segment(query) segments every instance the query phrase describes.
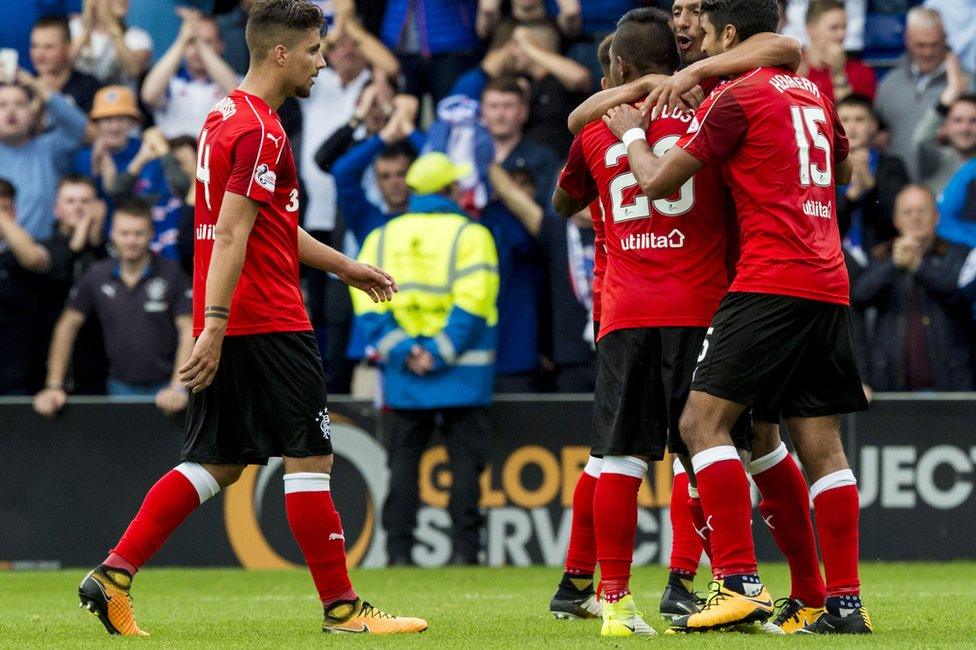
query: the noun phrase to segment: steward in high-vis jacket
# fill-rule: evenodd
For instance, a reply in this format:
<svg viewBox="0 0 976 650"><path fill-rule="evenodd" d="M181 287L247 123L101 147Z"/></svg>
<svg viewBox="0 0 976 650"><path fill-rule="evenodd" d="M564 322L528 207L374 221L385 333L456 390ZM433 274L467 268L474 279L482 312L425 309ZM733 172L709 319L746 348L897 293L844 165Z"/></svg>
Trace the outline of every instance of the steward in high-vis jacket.
<svg viewBox="0 0 976 650"><path fill-rule="evenodd" d="M453 477L449 510L452 520L455 563L477 564L480 545L479 477L485 466L489 432L485 409L491 402L496 343L498 264L496 249L490 232L467 216L456 202L459 192L457 181L471 173L470 165L456 165L444 154L435 152L419 157L409 169L405 182L414 192L407 212L373 231L364 241L358 260L382 266L398 281L399 292L390 303L374 303L366 296L353 295L357 334L382 369L384 403L393 410L393 420L389 444L390 489L383 513L391 564L410 564L419 499L418 464L432 434L438 428L446 440Z"/></svg>

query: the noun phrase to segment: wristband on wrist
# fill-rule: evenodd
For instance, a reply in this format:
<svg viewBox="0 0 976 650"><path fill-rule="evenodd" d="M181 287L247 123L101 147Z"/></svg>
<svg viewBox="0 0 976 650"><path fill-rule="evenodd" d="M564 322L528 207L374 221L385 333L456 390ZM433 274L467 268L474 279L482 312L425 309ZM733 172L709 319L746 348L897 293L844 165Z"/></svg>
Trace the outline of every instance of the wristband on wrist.
<svg viewBox="0 0 976 650"><path fill-rule="evenodd" d="M941 98L935 106L935 109L938 114L944 117L948 115L951 107L946 105L942 103Z"/></svg>
<svg viewBox="0 0 976 650"><path fill-rule="evenodd" d="M627 149L634 142L639 140L646 141L646 134L644 130L638 127L634 127L626 131L623 135L621 140Z"/></svg>
<svg viewBox="0 0 976 650"><path fill-rule="evenodd" d="M223 319L228 321L229 315L229 309L224 307L216 306L206 306L205 309L205 318L214 317Z"/></svg>

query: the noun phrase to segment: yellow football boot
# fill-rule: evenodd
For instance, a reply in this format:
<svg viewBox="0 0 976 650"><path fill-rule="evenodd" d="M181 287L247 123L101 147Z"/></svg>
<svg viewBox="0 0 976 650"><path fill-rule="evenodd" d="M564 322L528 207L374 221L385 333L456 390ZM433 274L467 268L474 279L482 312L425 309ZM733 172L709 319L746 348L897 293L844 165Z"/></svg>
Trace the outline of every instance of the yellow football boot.
<svg viewBox="0 0 976 650"><path fill-rule="evenodd" d="M322 631L329 633L356 633L379 634L417 633L425 631L429 626L424 619L405 617L400 617L389 614L360 599L338 603L326 610Z"/></svg>
<svg viewBox="0 0 976 650"><path fill-rule="evenodd" d="M147 632L140 629L135 619L129 590L131 586L132 577L125 572L101 565L88 573L79 586L80 607L85 608L92 615L97 616L107 631L112 635L135 636L150 636Z"/></svg>
<svg viewBox="0 0 976 650"><path fill-rule="evenodd" d="M824 611L823 607L816 608L806 606L800 599L784 598L776 601L775 606L780 609L774 619L765 625L774 625L782 630L786 634L792 634L802 630L816 621Z"/></svg>
<svg viewBox="0 0 976 650"><path fill-rule="evenodd" d="M612 603L604 601L602 611L603 623L600 636L609 637L640 636L653 636L657 632L642 619L643 614L636 610L636 605L632 595L628 594L618 601Z"/></svg>
<svg viewBox="0 0 976 650"><path fill-rule="evenodd" d="M709 584L710 591L705 604L699 612L674 619L671 630L677 633L686 632L696 632L721 629L745 623L763 622L774 613L774 605L766 588L763 585L755 595L747 596L725 587L722 582L715 581Z"/></svg>

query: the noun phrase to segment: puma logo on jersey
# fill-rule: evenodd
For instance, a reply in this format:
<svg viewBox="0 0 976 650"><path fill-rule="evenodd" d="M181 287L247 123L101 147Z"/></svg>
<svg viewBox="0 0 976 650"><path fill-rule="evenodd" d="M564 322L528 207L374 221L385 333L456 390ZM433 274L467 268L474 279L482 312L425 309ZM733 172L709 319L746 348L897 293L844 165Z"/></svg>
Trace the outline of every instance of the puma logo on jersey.
<svg viewBox="0 0 976 650"><path fill-rule="evenodd" d="M344 541L344 534L342 533L330 533L329 537L329 541L333 541L338 540Z"/></svg>
<svg viewBox="0 0 976 650"><path fill-rule="evenodd" d="M271 140L274 144L276 148L280 146L280 142L283 136L280 136L276 137L272 134L270 133L266 133L266 138Z"/></svg>
<svg viewBox="0 0 976 650"><path fill-rule="evenodd" d="M263 188L270 192L274 192L276 184L276 176L275 172L271 171L267 164L261 164L255 169L254 180Z"/></svg>

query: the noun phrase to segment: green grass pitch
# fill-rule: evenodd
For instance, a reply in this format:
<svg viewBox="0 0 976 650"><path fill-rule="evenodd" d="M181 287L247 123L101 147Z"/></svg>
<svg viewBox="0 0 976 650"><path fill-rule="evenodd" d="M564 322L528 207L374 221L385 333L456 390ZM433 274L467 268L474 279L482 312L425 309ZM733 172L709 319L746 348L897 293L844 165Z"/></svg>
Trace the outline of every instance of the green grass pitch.
<svg viewBox="0 0 976 650"><path fill-rule="evenodd" d="M863 595L877 631L873 637L776 637L730 633L615 640L599 638L599 621L555 621L547 611L548 600L560 575L557 568L475 568L354 570L353 581L362 596L388 611L427 617L431 627L426 633L407 638L325 635L318 631L322 614L308 575L302 571L245 571L237 569L147 569L138 575L134 592L136 613L141 626L153 635L147 639L123 639L107 636L98 621L77 607L76 587L85 570L0 573L0 647L9 648L267 648L346 647L507 648L539 648L624 647L647 643L665 647L836 647L976 647L976 563L921 564L870 563L862 566ZM657 566L636 568L632 583L638 604L647 612L647 619L660 633L666 626L655 613L666 572ZM768 564L760 567L774 597L786 595L788 576L785 564Z"/></svg>

